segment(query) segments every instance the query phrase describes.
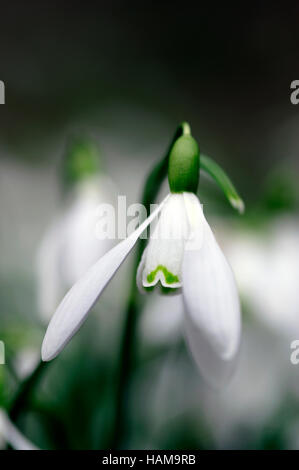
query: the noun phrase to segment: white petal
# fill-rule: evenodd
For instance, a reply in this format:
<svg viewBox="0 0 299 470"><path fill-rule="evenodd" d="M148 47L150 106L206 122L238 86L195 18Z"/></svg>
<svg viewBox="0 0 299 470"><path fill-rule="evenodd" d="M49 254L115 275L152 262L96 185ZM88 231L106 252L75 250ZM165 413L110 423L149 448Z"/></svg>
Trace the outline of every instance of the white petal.
<svg viewBox="0 0 299 470"><path fill-rule="evenodd" d="M183 194L172 194L163 208L160 218L141 261L138 271L137 277L142 279L142 287L150 287L155 286L159 280L163 286L178 289L181 285L181 269L183 258L185 242L189 234L189 225ZM140 281L137 282L140 286Z"/></svg>
<svg viewBox="0 0 299 470"><path fill-rule="evenodd" d="M202 236L194 234L198 244L198 249L194 249L194 240L190 241L191 249L189 249L189 242L186 243L186 249L183 264L183 294L186 311L186 330L187 338L191 351L198 366L205 377L212 385L217 386L224 384L231 375L235 365L235 361L239 347L240 331L240 310L238 294L233 274L229 265L217 243L211 230L203 214L198 198L193 204L197 212L197 220L201 221L197 226L196 232L202 231Z"/></svg>
<svg viewBox="0 0 299 470"><path fill-rule="evenodd" d="M125 240L120 243L107 253L95 264L86 273L70 290L66 295L59 306L51 320L44 339L42 347L42 360L48 361L54 358L65 346L81 326L89 312L108 283L134 246L138 238L146 228L158 214L167 199L167 197L152 214Z"/></svg>

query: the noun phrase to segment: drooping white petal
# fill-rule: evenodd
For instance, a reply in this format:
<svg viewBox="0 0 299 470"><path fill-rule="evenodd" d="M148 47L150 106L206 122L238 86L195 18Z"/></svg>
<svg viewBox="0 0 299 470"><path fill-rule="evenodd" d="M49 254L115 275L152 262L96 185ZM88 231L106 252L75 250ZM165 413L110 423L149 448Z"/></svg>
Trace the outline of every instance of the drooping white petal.
<svg viewBox="0 0 299 470"><path fill-rule="evenodd" d="M177 289L181 287L181 269L184 251L185 241L189 233L189 228L188 219L183 194L172 194L163 208L158 222L142 258L137 274L137 282L138 286L147 288L155 286L159 280L164 287Z"/></svg>
<svg viewBox="0 0 299 470"><path fill-rule="evenodd" d="M42 347L42 360L48 361L54 358L65 346L81 326L89 312L108 283L134 246L138 238L147 227L159 213L167 199L167 197L150 216L125 240L120 243L102 257L97 263L93 265L79 281L74 285L63 299L51 320L44 339Z"/></svg>
<svg viewBox="0 0 299 470"><path fill-rule="evenodd" d="M205 377L212 385L217 386L224 384L233 372L235 361L239 347L240 329L240 309L237 289L232 271L217 242L204 216L198 199L193 195L184 195L197 213L193 239L186 243L183 265L183 296L186 309L186 335L191 351L198 366Z"/></svg>

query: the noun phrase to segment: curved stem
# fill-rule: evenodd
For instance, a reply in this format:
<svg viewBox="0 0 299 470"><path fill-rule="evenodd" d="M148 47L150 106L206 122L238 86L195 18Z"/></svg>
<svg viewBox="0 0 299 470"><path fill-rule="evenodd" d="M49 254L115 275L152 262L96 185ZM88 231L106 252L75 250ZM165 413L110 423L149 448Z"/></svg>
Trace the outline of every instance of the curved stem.
<svg viewBox="0 0 299 470"><path fill-rule="evenodd" d="M114 423L111 446L111 448L116 449L123 448L125 441L127 444L130 435L128 410L129 406L130 385L133 371L136 364L136 331L138 316L140 308L140 300L136 283L135 274L146 243L146 239L139 239L134 266L134 273L127 307L125 317L125 321L120 351L120 360L118 370L118 381L116 391L116 401ZM175 141L182 135L190 134L190 127L188 123L182 122L178 128L163 159L156 165L147 177L142 197L142 203L146 208L148 214L150 205L154 203L161 186L164 180L167 175L169 155Z"/></svg>

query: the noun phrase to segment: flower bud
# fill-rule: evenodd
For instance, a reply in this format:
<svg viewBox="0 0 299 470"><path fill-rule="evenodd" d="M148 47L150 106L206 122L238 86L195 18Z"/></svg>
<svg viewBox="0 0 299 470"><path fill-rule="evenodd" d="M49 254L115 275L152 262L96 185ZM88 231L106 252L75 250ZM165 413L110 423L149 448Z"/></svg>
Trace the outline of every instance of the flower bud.
<svg viewBox="0 0 299 470"><path fill-rule="evenodd" d="M169 186L172 193L189 192L196 193L199 180L199 148L197 143L191 135L187 134L178 138L172 147L169 158L168 173Z"/></svg>
<svg viewBox="0 0 299 470"><path fill-rule="evenodd" d="M83 138L76 138L71 140L64 158L63 167L63 178L66 185L70 186L96 174L99 170L99 153L94 142Z"/></svg>

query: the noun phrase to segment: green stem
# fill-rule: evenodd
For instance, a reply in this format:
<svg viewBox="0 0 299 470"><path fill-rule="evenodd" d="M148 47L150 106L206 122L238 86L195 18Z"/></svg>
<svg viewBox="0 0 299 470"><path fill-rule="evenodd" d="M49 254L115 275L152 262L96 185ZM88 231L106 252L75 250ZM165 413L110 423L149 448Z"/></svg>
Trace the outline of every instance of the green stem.
<svg viewBox="0 0 299 470"><path fill-rule="evenodd" d="M134 273L127 307L125 317L125 321L120 352L120 360L118 368L118 379L116 391L116 401L114 422L111 449L118 449L123 448L124 444L128 442L130 434L129 423L130 423L128 409L129 411L130 385L133 371L136 365L136 330L139 311L141 305L135 277L139 262L146 244L146 239L139 239L134 266ZM142 204L146 207L147 213L149 213L150 205L154 203L161 186L167 174L169 154L175 142L181 135L190 134L190 127L188 123L183 122L178 128L164 157L153 169L150 173L147 178L142 197Z"/></svg>
<svg viewBox="0 0 299 470"><path fill-rule="evenodd" d="M28 378L23 381L12 403L9 411L9 415L12 421L16 422L22 410L28 402L28 401L41 377L46 368L49 363L43 362L41 360L37 366Z"/></svg>

